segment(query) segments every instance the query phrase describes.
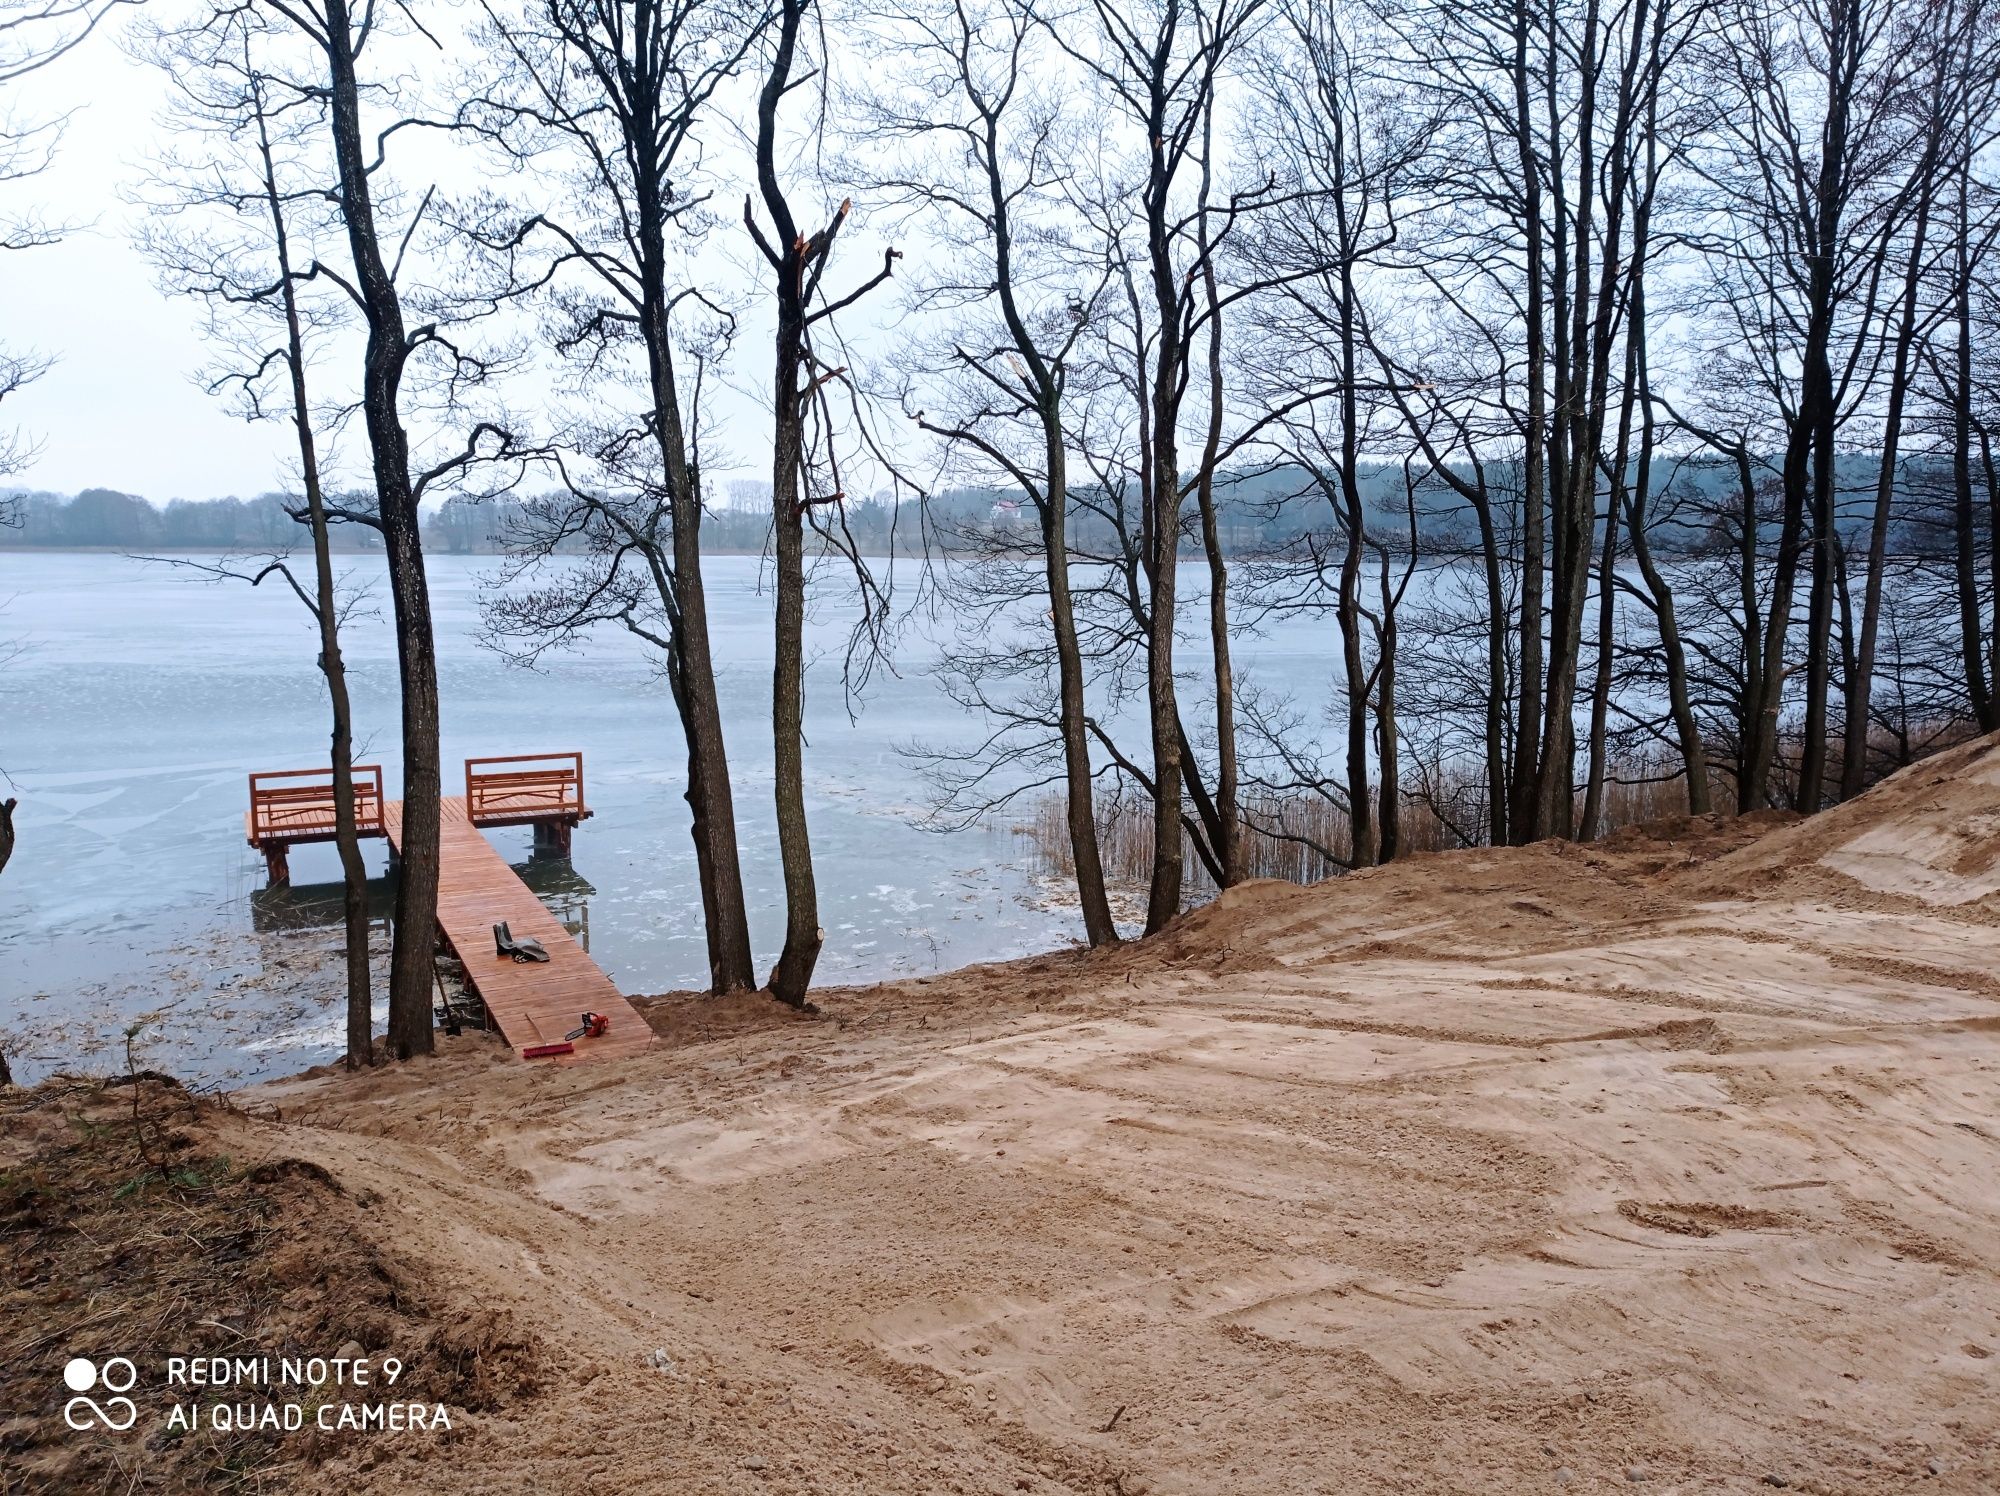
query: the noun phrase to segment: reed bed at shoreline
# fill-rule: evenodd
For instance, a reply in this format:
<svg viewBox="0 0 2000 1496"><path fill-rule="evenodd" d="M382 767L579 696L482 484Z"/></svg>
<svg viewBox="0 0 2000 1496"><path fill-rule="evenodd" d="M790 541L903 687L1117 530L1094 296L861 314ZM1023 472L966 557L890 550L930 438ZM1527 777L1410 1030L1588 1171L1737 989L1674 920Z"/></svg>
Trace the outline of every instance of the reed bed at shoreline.
<svg viewBox="0 0 2000 1496"><path fill-rule="evenodd" d="M1352 824L1346 806L1330 792L1301 789L1245 796L1243 803L1248 876L1309 884L1342 874L1352 867ZM1475 772L1434 780L1425 793L1405 793L1400 804L1400 855L1483 845L1486 814L1483 782ZM1686 815L1687 794L1683 777L1658 760L1632 760L1611 765L1596 833L1600 838L1622 827ZM1150 876L1153 854L1152 806L1139 796L1123 795L1100 800L1097 809L1100 850L1108 883L1116 886L1143 886ZM1058 792L1040 797L1013 831L1024 845L1030 870L1040 877L1074 876L1065 799ZM1213 896L1217 886L1191 835L1183 831L1182 850L1187 898L1199 902ZM1713 777L1710 801L1724 814L1734 809L1726 779Z"/></svg>

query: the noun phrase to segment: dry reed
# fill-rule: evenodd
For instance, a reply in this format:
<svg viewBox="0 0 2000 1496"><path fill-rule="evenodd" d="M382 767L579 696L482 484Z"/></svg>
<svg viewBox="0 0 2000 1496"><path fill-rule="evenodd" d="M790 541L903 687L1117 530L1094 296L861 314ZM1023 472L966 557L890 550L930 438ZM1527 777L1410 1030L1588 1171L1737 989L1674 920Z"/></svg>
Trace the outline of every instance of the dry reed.
<svg viewBox="0 0 2000 1496"><path fill-rule="evenodd" d="M1340 873L1351 865L1352 827L1345 807L1322 794L1304 790L1246 797L1243 807L1247 875L1309 884ZM1402 853L1439 851L1483 843L1486 818L1484 785L1476 772L1446 776L1428 795L1404 794L1400 807ZM1606 782L1599 836L1625 826L1685 815L1688 797L1676 761L1636 760L1614 763ZM1138 797L1121 796L1098 805L1100 852L1108 882L1115 887L1143 886L1150 876L1153 850L1152 804ZM1032 871L1043 877L1074 876L1065 800L1059 793L1035 800L1029 820L1015 827ZM1216 885L1192 838L1184 830L1182 852L1187 898L1194 903L1213 896ZM1712 803L1720 810L1733 804L1726 780L1712 782Z"/></svg>

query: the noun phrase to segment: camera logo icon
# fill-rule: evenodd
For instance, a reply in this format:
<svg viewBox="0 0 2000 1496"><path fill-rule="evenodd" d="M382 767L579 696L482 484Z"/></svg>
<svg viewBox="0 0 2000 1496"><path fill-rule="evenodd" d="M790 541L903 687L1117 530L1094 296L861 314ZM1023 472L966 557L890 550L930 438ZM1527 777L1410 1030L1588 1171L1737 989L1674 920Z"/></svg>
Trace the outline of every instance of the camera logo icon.
<svg viewBox="0 0 2000 1496"><path fill-rule="evenodd" d="M101 1426L116 1433L130 1430L138 1417L136 1405L128 1396L111 1395L101 1404L88 1394L101 1387L106 1393L119 1394L127 1392L137 1383L136 1365L128 1358L112 1357L99 1364L86 1357L77 1356L69 1360L63 1370L64 1385L74 1394L64 1406L64 1421L73 1430L82 1431Z"/></svg>

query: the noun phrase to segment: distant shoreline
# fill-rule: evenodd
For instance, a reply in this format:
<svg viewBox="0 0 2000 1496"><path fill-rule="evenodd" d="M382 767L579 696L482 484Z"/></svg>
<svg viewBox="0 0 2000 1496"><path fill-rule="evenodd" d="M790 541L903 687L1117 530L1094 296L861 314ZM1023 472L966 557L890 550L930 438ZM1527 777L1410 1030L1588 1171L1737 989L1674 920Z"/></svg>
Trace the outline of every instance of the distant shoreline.
<svg viewBox="0 0 2000 1496"><path fill-rule="evenodd" d="M110 545L49 544L0 541L0 554L45 554L108 555L142 561L154 557L189 556L267 556L275 553L267 548L243 546L227 548L209 546L160 546L143 552ZM426 548L424 554L427 560L450 556L471 559L508 559L509 553L500 550L460 551ZM703 555L760 557L766 552L737 547L703 547ZM381 547L358 547L334 545L331 552L337 556L382 557ZM310 555L309 544L275 552L285 556ZM587 552L558 553L551 560L587 558ZM886 553L862 552L865 559L893 559ZM916 556L916 552L897 552L894 559Z"/></svg>

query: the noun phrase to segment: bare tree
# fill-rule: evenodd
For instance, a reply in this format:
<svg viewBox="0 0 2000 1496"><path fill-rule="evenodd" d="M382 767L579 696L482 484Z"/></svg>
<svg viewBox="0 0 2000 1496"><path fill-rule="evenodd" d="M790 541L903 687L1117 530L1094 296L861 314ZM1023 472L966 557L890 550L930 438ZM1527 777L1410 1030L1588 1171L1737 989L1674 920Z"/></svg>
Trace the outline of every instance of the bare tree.
<svg viewBox="0 0 2000 1496"><path fill-rule="evenodd" d="M808 18L818 19L816 0L778 0L765 78L758 95L755 153L758 193L769 228L759 222L752 198L745 199L744 223L772 274L776 321L773 378L773 506L776 657L773 678L774 792L787 907L786 939L767 986L780 1001L803 1007L823 940L805 804L803 772L804 627L806 603L806 534L844 525L842 481L836 443L842 424L833 406L833 388L846 386L847 366L823 355L817 338L832 318L889 279L899 252L886 248L881 271L842 295L829 295L822 285L836 238L851 213L851 200L844 200L821 227L808 234L801 226L779 172L781 110L787 95L809 83L817 69L806 58ZM866 594L871 585L856 556L857 576ZM824 528L816 516L826 510L834 516Z"/></svg>
<svg viewBox="0 0 2000 1496"><path fill-rule="evenodd" d="M1718 100L1715 131L1694 160L1711 191L1716 225L1703 244L1719 305L1726 309L1716 331L1724 362L1742 362L1784 432L1783 511L1760 673L1761 695L1740 798L1754 805L1765 799L1775 758L1798 568L1810 559L1801 758L1795 805L1804 810L1819 808L1827 745L1826 710L1831 679L1837 438L1866 382L1871 327L1895 218L1886 199L1889 169L1906 151L1907 123L1901 101L1907 60L1896 46L1895 6L1880 0L1735 0L1717 11L1717 26L1705 54L1707 79Z"/></svg>
<svg viewBox="0 0 2000 1496"><path fill-rule="evenodd" d="M1334 615L1341 637L1346 787L1353 867L1394 856L1399 791L1386 771L1373 792L1374 767L1394 762L1393 655L1364 656L1393 639L1395 588L1383 592L1380 612L1371 612L1364 597L1371 542L1366 492L1379 457L1363 458L1401 433L1379 421L1391 379L1373 350L1363 282L1389 266L1402 233L1397 210L1428 150L1434 122L1371 74L1360 49L1373 41L1365 12L1330 0L1289 0L1256 71L1262 106L1251 118L1278 196L1241 249L1275 289L1255 318L1260 353L1245 360L1262 367L1256 390L1266 407L1279 408L1301 387L1330 386L1324 417L1318 408L1282 422L1284 459L1311 478L1303 490L1327 503L1339 548ZM1327 560L1308 530L1301 559L1316 578Z"/></svg>
<svg viewBox="0 0 2000 1496"><path fill-rule="evenodd" d="M439 320L408 322L403 287L405 261L435 196L428 191L406 212L389 174L389 142L424 119L395 109L398 99L387 79L364 78L363 67L388 42L387 17L370 8L357 15L346 0L255 0L296 63L291 86L321 99L333 174L323 187L337 208L347 251L342 263L319 257L298 273L336 285L349 300L362 332L356 400L368 444L374 501L368 507L332 506L329 517L376 527L383 537L397 643L401 693L403 800L401 849L389 994L389 1043L399 1060L434 1050L433 999L442 796L435 639L424 569L420 517L422 499L512 448L506 427L486 419L467 422L461 445L447 446L428 464L416 464L404 415L415 367L428 360L441 401L453 409L493 370L490 358L464 346ZM384 234L383 213L402 213L401 230L393 239ZM399 13L425 42L433 41L408 9Z"/></svg>
<svg viewBox="0 0 2000 1496"><path fill-rule="evenodd" d="M281 576L314 618L331 710L331 772L336 844L343 871L346 956L346 1062L351 1070L374 1063L367 874L359 839L354 776L354 719L339 638L343 606L337 590L316 420L308 389L308 309L303 307L293 219L324 207L323 164L311 158L325 127L323 103L314 91L298 92L265 71L257 55L271 40L264 16L239 9L187 30L149 32L147 48L174 86L174 154L162 163L158 177L167 197L156 206L174 222L147 240L170 290L200 298L207 311L211 347L226 350L207 379L210 391L227 396L249 419L288 418L293 424L303 502L290 510L309 530L313 554L313 586L305 587L281 558L249 571L223 565L204 569L257 583Z"/></svg>
<svg viewBox="0 0 2000 1496"><path fill-rule="evenodd" d="M498 75L465 111L512 164L553 169L569 191L563 209L544 200L529 212L506 202L484 204L472 233L503 269L497 299L540 290L554 317L556 348L578 366L584 381L618 376L620 351L638 345L647 400L635 429L592 421L581 434L606 482L574 481L565 466L562 497L533 507L513 541L523 571L534 570L575 534L589 536L593 556L548 587L496 596L488 617L531 651L601 622L619 625L659 648L686 742L689 802L713 993L755 986L733 802L701 572L703 500L698 428L703 378L733 331L733 317L694 279L684 257L710 226L698 128L717 91L733 78L770 21L769 10L701 0L539 0L511 11L486 6L488 47Z"/></svg>
<svg viewBox="0 0 2000 1496"><path fill-rule="evenodd" d="M1945 312L1948 301L1925 305L1924 288L1938 279L1933 223L1944 204L1946 177L1953 167L1969 175L1973 162L1956 160L1961 121L1991 118L2000 84L2000 55L1995 52L1992 8L1981 0L1946 0L1901 27L1897 47L1912 57L1908 106L1915 135L1890 213L1902 220L1889 249L1891 261L1900 261L1900 284L1883 331L1889 358L1858 638L1846 671L1840 795L1844 799L1860 793L1866 782L1872 704L1892 514L1897 493L1906 411L1921 340Z"/></svg>
<svg viewBox="0 0 2000 1496"><path fill-rule="evenodd" d="M1057 81L1035 82L1062 62L1026 9L1008 3L955 3L890 13L881 55L911 60L870 97L865 142L899 142L908 156L876 184L894 199L923 210L954 251L914 296L918 309L947 317L950 330L915 376L922 385L907 398L940 407L915 410L916 424L949 444L960 470L1014 484L1035 507L1056 678L1056 713L1071 856L1087 938L1095 946L1119 939L1107 900L1095 813L1085 674L1072 591L1068 520L1072 504L1064 413L1078 347L1105 289L1103 272L1082 265L1057 226L1065 211L1062 194L1080 144L1065 114Z"/></svg>
<svg viewBox="0 0 2000 1496"><path fill-rule="evenodd" d="M1209 267L1225 230L1211 224L1212 113L1224 69L1250 38L1263 10L1263 0L1160 0L1137 7L1091 0L1089 33L1075 30L1068 16L1045 15L1052 37L1102 89L1135 141L1138 212L1129 250L1114 227L1110 257L1126 290L1141 454L1138 481L1145 590L1147 694L1154 847L1145 930L1154 933L1181 911L1183 790L1196 767L1178 705L1174 659L1177 577L1187 487L1181 459L1185 397L1196 357L1193 338L1204 317L1215 317ZM1225 628L1213 635L1225 796L1208 803L1218 872L1225 883L1240 864L1233 845L1238 814L1232 790L1234 739ZM1211 436L1196 481L1212 481L1217 453ZM1246 205L1232 199L1231 219Z"/></svg>
<svg viewBox="0 0 2000 1496"><path fill-rule="evenodd" d="M57 63L85 42L110 13L137 0L0 0L0 190L12 189L49 168L69 115L39 120L18 116L9 97L15 85ZM0 256L54 244L61 237L61 226L49 223L33 212L10 204L0 209ZM50 361L44 356L0 348L0 403L13 396L47 371ZM16 431L0 434L0 479L22 471L36 454L33 443ZM0 524L14 524L18 518L11 503L0 499Z"/></svg>
<svg viewBox="0 0 2000 1496"><path fill-rule="evenodd" d="M2000 356L1994 353L1994 329L2000 326L2000 297L1993 289L1991 269L2000 240L2000 198L1989 160L1996 127L1995 110L1982 91L1992 71L1993 19L1988 6L1972 6L1969 12L1985 12L1986 27L1968 31L1947 95L1960 105L1949 120L1944 169L1951 190L1940 210L1949 214L1946 245L1931 273L1937 306L1934 323L1921 342L1921 364L1933 443L1943 443L1947 498L1937 518L1948 534L1951 571L1949 587L1959 688L1972 721L1983 731L2000 730L2000 470L1994 449L2000 437ZM1983 569L1979 552L1982 536L1987 550Z"/></svg>

